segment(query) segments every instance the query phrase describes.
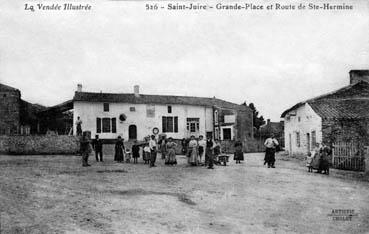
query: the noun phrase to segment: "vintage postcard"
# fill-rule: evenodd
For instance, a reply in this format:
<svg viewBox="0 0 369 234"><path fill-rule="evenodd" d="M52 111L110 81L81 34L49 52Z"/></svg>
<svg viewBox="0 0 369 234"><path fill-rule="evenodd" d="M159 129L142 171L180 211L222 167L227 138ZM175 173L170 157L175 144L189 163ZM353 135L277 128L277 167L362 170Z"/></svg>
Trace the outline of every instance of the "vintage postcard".
<svg viewBox="0 0 369 234"><path fill-rule="evenodd" d="M314 233L369 233L369 0L69 0L1 0L0 5L0 233L192 233L196 234L211 233Z"/></svg>

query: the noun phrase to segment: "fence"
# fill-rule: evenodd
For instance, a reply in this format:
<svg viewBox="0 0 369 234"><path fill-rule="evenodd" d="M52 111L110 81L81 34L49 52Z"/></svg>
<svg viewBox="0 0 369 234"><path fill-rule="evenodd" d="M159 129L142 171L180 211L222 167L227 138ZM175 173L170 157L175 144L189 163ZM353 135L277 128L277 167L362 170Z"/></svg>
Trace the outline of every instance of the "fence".
<svg viewBox="0 0 369 234"><path fill-rule="evenodd" d="M334 144L333 151L332 165L334 168L346 170L360 171L364 171L365 169L365 146L355 142L337 142Z"/></svg>

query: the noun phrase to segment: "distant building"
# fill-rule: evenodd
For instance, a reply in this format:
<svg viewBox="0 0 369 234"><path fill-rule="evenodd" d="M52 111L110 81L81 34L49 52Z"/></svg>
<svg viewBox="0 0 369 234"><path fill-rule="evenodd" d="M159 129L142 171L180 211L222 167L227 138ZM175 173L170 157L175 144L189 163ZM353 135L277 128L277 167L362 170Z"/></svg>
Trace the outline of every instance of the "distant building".
<svg viewBox="0 0 369 234"><path fill-rule="evenodd" d="M140 94L138 85L134 87L134 93L103 93L83 92L80 84L73 99L74 124L77 120L78 115L82 121L82 129L91 131L92 136L99 134L101 139L110 139L115 138L120 135L126 140L141 139L151 134L158 133L165 133L168 137L172 137L178 139L186 138L192 135L198 137L199 135L210 136L223 140L232 140L236 139L245 140L253 137L253 133L252 112L249 107L236 104L215 98L209 98L182 96L150 95ZM72 132L76 133L76 124Z"/></svg>
<svg viewBox="0 0 369 234"><path fill-rule="evenodd" d="M275 138L277 139L279 143L282 148L284 147L284 121L276 122L271 122L270 119L267 119L267 121L264 125L260 126L259 133L259 139L263 141L264 141L272 134L274 134Z"/></svg>
<svg viewBox="0 0 369 234"><path fill-rule="evenodd" d="M333 92L311 99L298 103L282 113L281 117L284 118L285 126L285 147L291 154L300 153L306 153L311 150L316 143L324 142L331 144L339 141L350 142L357 144L368 144L369 126L369 70L352 70L350 73L350 85Z"/></svg>
<svg viewBox="0 0 369 234"><path fill-rule="evenodd" d="M37 125L38 121L36 113L45 107L35 104L31 104L21 99L21 93L18 89L2 84L0 84L0 123L0 135L12 135L17 134L28 135L37 132Z"/></svg>

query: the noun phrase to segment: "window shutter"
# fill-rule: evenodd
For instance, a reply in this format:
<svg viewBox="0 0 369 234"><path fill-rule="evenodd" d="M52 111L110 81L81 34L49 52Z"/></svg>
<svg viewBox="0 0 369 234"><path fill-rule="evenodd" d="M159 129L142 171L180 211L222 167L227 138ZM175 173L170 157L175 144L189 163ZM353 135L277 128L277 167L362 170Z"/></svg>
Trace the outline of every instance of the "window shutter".
<svg viewBox="0 0 369 234"><path fill-rule="evenodd" d="M112 121L111 125L112 123L111 127L112 125L112 133L116 133L116 118L112 118L111 121Z"/></svg>
<svg viewBox="0 0 369 234"><path fill-rule="evenodd" d="M101 133L101 118L96 118L96 133Z"/></svg>
<svg viewBox="0 0 369 234"><path fill-rule="evenodd" d="M176 132L177 134L178 130L178 117L174 117L174 132Z"/></svg>
<svg viewBox="0 0 369 234"><path fill-rule="evenodd" d="M167 125L166 127L167 124L166 117L163 116L162 119L162 131L163 133L167 132Z"/></svg>

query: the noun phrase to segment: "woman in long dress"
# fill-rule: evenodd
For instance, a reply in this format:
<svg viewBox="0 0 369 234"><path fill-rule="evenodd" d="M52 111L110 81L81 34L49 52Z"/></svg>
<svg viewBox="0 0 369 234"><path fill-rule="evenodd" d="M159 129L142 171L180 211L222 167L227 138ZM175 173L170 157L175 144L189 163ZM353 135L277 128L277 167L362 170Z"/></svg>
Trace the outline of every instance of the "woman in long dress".
<svg viewBox="0 0 369 234"><path fill-rule="evenodd" d="M168 142L166 143L167 153L165 163L167 165L173 165L177 164L175 149L175 147L178 145L174 142L173 141L172 137L168 138Z"/></svg>
<svg viewBox="0 0 369 234"><path fill-rule="evenodd" d="M118 162L123 162L124 160L124 155L123 153L125 149L123 142L123 139L119 136L118 135L118 139L115 145L115 155L114 160Z"/></svg>
<svg viewBox="0 0 369 234"><path fill-rule="evenodd" d="M191 135L191 139L188 145L188 163L191 165L198 165L198 143L193 135L192 137Z"/></svg>
<svg viewBox="0 0 369 234"><path fill-rule="evenodd" d="M235 145L234 159L236 162L236 164L240 164L244 159L244 157L242 147L242 142L240 141L236 141L234 147Z"/></svg>
<svg viewBox="0 0 369 234"><path fill-rule="evenodd" d="M167 145L166 147L167 140L165 136L163 136L160 143L161 154L161 158L164 159L166 158L167 150Z"/></svg>

